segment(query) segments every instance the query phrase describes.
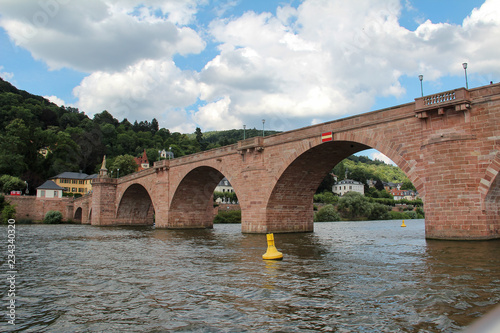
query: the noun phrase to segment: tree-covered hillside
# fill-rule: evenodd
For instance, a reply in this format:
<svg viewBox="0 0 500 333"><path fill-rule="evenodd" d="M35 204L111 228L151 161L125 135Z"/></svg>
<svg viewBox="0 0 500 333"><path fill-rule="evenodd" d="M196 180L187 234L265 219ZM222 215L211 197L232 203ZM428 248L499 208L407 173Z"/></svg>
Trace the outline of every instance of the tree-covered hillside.
<svg viewBox="0 0 500 333"><path fill-rule="evenodd" d="M232 130L228 136L215 134L206 139L200 129L191 135L182 134L177 132L171 133L167 128L160 128L156 119L131 123L126 119L119 121L109 112L105 110L91 118L76 108L68 107L60 107L43 98L18 89L0 78L0 175L4 174L19 177L30 185L30 193L47 179L64 171L81 172L89 174L96 172L101 163L103 155L107 155L108 166L112 166L116 158L123 155L138 156L146 149L148 158L151 162L159 160L158 150L169 149L178 157L217 147L243 139L243 130ZM246 132L248 136L257 135L258 130ZM39 153L45 148L48 153L45 157ZM125 169L121 169L122 176Z"/></svg>

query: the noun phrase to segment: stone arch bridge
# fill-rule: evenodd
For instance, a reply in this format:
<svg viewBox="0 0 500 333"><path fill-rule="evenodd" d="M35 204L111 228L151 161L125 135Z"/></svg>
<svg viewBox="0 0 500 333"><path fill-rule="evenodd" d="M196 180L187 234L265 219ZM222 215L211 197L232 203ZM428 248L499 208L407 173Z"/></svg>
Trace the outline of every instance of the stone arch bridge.
<svg viewBox="0 0 500 333"><path fill-rule="evenodd" d="M152 168L117 179L110 178L104 173L93 182L93 197L77 203L74 209L84 221L96 225L146 225L154 223L160 228L212 228L213 211L212 194L217 184L224 176L229 179L238 197L242 211L242 233L313 232L313 194L326 174L338 163L350 155L369 148L374 148L388 156L405 172L423 198L426 215L426 237L440 239L485 239L500 238L499 200L500 142L500 83L469 90L463 88L416 99L415 102L265 137L255 137L227 146L175 159L156 162Z"/></svg>

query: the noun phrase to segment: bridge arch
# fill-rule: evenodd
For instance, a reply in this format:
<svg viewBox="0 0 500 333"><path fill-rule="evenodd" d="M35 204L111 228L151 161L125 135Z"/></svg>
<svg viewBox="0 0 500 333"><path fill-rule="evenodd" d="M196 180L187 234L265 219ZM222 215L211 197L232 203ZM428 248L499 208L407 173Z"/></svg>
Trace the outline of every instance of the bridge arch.
<svg viewBox="0 0 500 333"><path fill-rule="evenodd" d="M170 205L168 228L213 228L213 193L216 187L225 175L215 167L205 165L198 166L188 171L180 180L174 190ZM238 194L237 185L233 183L230 176L226 176L235 189Z"/></svg>
<svg viewBox="0 0 500 333"><path fill-rule="evenodd" d="M486 169L485 174L481 179L478 188L479 191L484 198L483 203L484 203L482 209L486 211L491 221L498 221L500 214L500 153L498 147L495 147L497 152L495 156L489 164ZM497 231L500 230L500 223L497 223L496 227Z"/></svg>
<svg viewBox="0 0 500 333"><path fill-rule="evenodd" d="M378 150L393 160L405 173L413 183L418 185L417 190L423 192L423 183L417 176L415 162L410 166L392 142L388 142L382 137L376 134L368 137L363 135L349 133L342 135L337 135L334 141L322 143L318 138L311 140L305 140L299 145L295 153L288 156L278 174L278 178L269 196L266 209L266 218L269 230L280 233L280 226L287 225L287 231L313 231L313 196L321 182L331 169L344 159L360 151L373 148Z"/></svg>
<svg viewBox="0 0 500 333"><path fill-rule="evenodd" d="M78 207L75 212L74 215L74 220L81 223L82 221L82 219L83 211L81 207Z"/></svg>
<svg viewBox="0 0 500 333"><path fill-rule="evenodd" d="M118 201L118 206L116 212L116 224L121 225L154 225L154 211L155 213L153 202L148 192L144 186L137 183L133 183L124 191L121 197Z"/></svg>

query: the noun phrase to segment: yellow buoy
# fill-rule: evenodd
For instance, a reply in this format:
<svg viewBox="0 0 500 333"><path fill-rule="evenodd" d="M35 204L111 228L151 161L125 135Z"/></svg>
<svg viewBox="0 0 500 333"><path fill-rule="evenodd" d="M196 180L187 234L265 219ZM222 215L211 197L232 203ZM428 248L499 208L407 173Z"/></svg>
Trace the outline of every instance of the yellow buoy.
<svg viewBox="0 0 500 333"><path fill-rule="evenodd" d="M403 219L401 227L406 227L405 222L404 224L404 220Z"/></svg>
<svg viewBox="0 0 500 333"><path fill-rule="evenodd" d="M274 236L272 233L268 234L267 235L267 239L268 247L266 253L262 255L263 259L266 260L280 260L283 258L283 254L276 249L274 241Z"/></svg>

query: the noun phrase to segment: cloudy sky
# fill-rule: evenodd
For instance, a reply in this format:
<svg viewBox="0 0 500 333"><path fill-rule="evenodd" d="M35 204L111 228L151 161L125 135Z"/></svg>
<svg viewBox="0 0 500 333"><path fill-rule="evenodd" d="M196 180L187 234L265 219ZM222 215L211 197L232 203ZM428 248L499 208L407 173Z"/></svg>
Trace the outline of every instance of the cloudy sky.
<svg viewBox="0 0 500 333"><path fill-rule="evenodd" d="M266 129L289 130L412 101L421 94L418 74L424 75L424 95L465 86L463 62L468 62L469 88L500 81L500 0L259 0L46 0L34 1L0 0L0 76L21 89L50 98L55 103L77 107L90 116L107 109L119 120L126 118L130 121L158 119L162 127L186 133L193 132L198 125L203 131L239 128L262 128L262 119L266 119Z"/></svg>

